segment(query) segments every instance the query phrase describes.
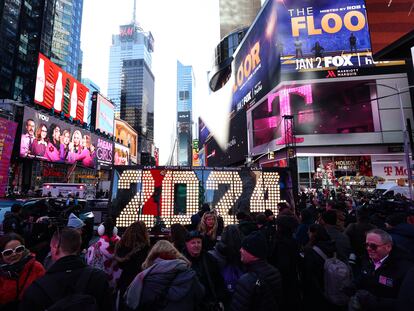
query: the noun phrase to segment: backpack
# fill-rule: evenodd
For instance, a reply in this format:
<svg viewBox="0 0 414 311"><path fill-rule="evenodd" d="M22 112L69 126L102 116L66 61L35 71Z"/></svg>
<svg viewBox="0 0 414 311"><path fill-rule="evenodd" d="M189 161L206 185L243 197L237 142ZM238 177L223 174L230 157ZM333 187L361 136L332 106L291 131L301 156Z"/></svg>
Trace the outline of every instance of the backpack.
<svg viewBox="0 0 414 311"><path fill-rule="evenodd" d="M79 278L75 286L68 295L66 295L56 300L56 296L53 295L53 289L46 287L39 282L39 285L47 295L53 303L49 307L44 310L49 311L100 311L96 300L94 296L85 293L88 282L94 270L94 268L86 267L81 273Z"/></svg>
<svg viewBox="0 0 414 311"><path fill-rule="evenodd" d="M324 252L317 246L313 246L312 248L318 255L324 259L324 294L326 299L333 304L338 306L342 306L347 305L349 298L345 293L343 289L351 284L352 275L350 267L346 264L340 260L335 257L329 259Z"/></svg>
<svg viewBox="0 0 414 311"><path fill-rule="evenodd" d="M223 278L226 289L231 293L234 293L235 287L239 279L243 274L242 270L237 266L235 265L227 265L221 270L221 274Z"/></svg>

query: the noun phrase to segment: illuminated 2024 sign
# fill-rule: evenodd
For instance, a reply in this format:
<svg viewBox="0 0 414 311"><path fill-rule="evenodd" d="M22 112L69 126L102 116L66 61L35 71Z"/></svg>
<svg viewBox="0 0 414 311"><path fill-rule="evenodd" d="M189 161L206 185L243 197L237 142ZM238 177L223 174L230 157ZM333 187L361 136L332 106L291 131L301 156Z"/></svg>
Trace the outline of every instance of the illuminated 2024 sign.
<svg viewBox="0 0 414 311"><path fill-rule="evenodd" d="M152 227L154 222L154 216L159 215L167 227L174 223L190 224L192 215L198 212L201 203L207 203L218 211L223 218L226 226L235 222L235 213L240 210L254 212L263 212L267 209L271 209L276 215L278 202L290 201L291 193L287 186L290 182L289 175L286 170L278 170L223 169L209 169L205 168L195 169L159 168L153 169L129 169L124 167L115 172L113 193L114 205L121 210L117 220L117 226L125 227L138 220L143 220L148 227ZM234 212L229 216L229 210Z"/></svg>

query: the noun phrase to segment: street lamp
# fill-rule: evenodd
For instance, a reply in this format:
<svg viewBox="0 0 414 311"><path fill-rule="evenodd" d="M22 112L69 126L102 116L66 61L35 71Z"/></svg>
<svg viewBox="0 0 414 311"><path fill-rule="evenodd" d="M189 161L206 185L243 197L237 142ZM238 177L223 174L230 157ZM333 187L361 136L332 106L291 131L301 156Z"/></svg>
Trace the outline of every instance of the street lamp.
<svg viewBox="0 0 414 311"><path fill-rule="evenodd" d="M401 119L403 128L402 129L403 133L404 145L404 150L406 165L407 166L408 180L410 200L413 200L412 183L412 175L410 159L409 152L407 126L406 126L404 110L402 102L401 93L401 92L406 91L412 88L414 88L414 85L410 85L407 87L399 88L399 87L396 83L395 87L386 84L376 83L369 83L366 85L371 85L382 86L393 90L397 92L396 94L393 94L389 96L398 95L401 115Z"/></svg>

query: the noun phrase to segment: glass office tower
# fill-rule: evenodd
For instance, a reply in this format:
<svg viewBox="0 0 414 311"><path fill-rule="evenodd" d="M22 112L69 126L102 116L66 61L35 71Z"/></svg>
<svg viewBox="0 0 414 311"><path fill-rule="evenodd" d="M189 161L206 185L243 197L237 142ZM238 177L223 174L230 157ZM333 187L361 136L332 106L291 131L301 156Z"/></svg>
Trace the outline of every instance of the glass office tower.
<svg viewBox="0 0 414 311"><path fill-rule="evenodd" d="M53 35L51 60L67 72L79 80L81 80L79 67L81 66L82 60L82 55L80 47L80 41L82 20L83 4L83 0L56 0L56 5L54 19Z"/></svg>
<svg viewBox="0 0 414 311"><path fill-rule="evenodd" d="M177 60L177 164L184 166L192 165L192 106L194 79L193 69L192 66L185 66Z"/></svg>
<svg viewBox="0 0 414 311"><path fill-rule="evenodd" d="M120 26L120 33L112 36L112 45L110 48L109 71L108 78L108 85L107 96L112 100L115 105L115 113L116 117L120 117L121 99L121 78L123 62L125 60L137 60L141 59L150 72L152 67L152 56L154 40L150 32L146 32L134 22L130 24Z"/></svg>

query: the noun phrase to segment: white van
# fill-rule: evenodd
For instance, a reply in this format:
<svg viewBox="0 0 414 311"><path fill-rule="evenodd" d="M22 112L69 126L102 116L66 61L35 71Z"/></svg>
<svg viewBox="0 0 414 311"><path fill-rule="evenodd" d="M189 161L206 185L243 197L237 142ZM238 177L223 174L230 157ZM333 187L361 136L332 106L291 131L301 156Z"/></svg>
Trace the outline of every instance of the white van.
<svg viewBox="0 0 414 311"><path fill-rule="evenodd" d="M410 197L409 188L408 186L399 186L394 182L387 182L382 184L378 184L375 191L378 194L383 194L381 195L386 196L388 195L393 196L397 194L400 194L407 198L409 198Z"/></svg>
<svg viewBox="0 0 414 311"><path fill-rule="evenodd" d="M44 183L42 189L42 196L61 197L66 197L70 194L75 197L77 194L79 199L90 199L95 198L96 189L93 185L89 185L82 183Z"/></svg>

